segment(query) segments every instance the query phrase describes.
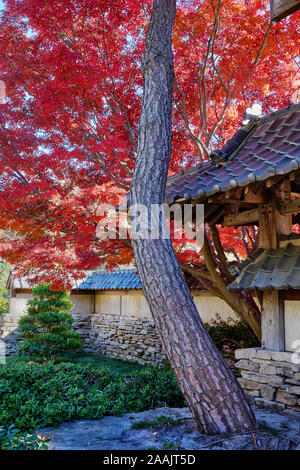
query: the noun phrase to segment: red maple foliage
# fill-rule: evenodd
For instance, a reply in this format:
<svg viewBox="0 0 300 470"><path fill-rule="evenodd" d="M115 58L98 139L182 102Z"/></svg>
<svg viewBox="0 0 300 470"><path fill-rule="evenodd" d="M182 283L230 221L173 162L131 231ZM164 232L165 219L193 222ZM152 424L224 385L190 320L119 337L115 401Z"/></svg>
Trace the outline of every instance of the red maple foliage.
<svg viewBox="0 0 300 470"><path fill-rule="evenodd" d="M0 105L1 132L0 137L0 225L1 233L0 256L18 268L19 274L30 274L35 282L41 279L54 282L55 287L70 287L72 280L82 277L84 271L96 268L105 262L109 268L132 261L132 251L128 242L113 240L100 241L96 235L97 207L104 202L115 206L128 190L133 172L137 147L137 134L142 95L142 59L145 33L152 2L147 0L80 0L41 2L34 0L8 0L0 22L0 79L6 83L7 103ZM245 109L255 101L260 103L266 113L284 106L296 99L297 83L297 35L298 13L277 24L271 24L266 0L182 0L179 5L174 34L175 69L173 149L170 174L206 160L211 149L220 147L239 128ZM252 242L253 233L223 229L221 239L224 247L236 259L244 257ZM182 241L174 243L183 263L202 264L201 252L193 249Z"/></svg>

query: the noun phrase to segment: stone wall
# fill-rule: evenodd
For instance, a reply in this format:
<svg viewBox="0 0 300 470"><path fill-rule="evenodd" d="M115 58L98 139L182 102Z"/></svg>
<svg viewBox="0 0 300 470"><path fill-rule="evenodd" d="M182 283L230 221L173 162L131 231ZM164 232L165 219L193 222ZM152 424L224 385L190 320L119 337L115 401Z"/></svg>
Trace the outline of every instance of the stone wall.
<svg viewBox="0 0 300 470"><path fill-rule="evenodd" d="M74 319L73 329L80 334L83 344L82 351L100 355L106 355L110 357L135 361L145 364L161 363L165 356L153 321L147 317L140 317L119 315L101 314L72 314ZM23 315L15 315L7 314L0 317L0 337L2 340L0 343L0 355L12 355L16 354L17 344L17 336L18 320Z"/></svg>
<svg viewBox="0 0 300 470"><path fill-rule="evenodd" d="M22 315L22 314L17 315L13 315L9 314L4 314L0 316L0 355L7 356L13 355L16 353L17 343L17 336L16 334L18 326L18 322Z"/></svg>
<svg viewBox="0 0 300 470"><path fill-rule="evenodd" d="M292 363L293 353L289 352L279 352L266 350L259 348L246 349L236 350L235 354L237 361L236 366L241 372L242 377L238 379L240 383L251 402L261 407L273 407L285 413L295 415L300 418L300 364Z"/></svg>
<svg viewBox="0 0 300 470"><path fill-rule="evenodd" d="M137 361L141 363L160 363L165 356L148 306L142 290L105 290L87 294L83 292L73 291L69 299L74 303L74 308L69 312L73 315L74 321L73 327L80 335L83 342L83 351L117 358ZM6 354L11 355L16 353L17 343L16 331L20 317L26 312L27 301L33 297L30 291L26 292L15 290L15 294L10 300L10 308L9 313L0 317L0 356ZM203 322L209 322L215 319L217 312L225 322L230 317L235 317L233 310L222 300L215 297L205 291L191 291Z"/></svg>
<svg viewBox="0 0 300 470"><path fill-rule="evenodd" d="M146 317L141 317L107 314L94 314L90 316L90 331L88 336L85 340L85 344L84 351L92 353L122 359L130 360L139 362L143 364L148 363L161 363L165 356L153 320ZM81 334L81 329L77 331Z"/></svg>

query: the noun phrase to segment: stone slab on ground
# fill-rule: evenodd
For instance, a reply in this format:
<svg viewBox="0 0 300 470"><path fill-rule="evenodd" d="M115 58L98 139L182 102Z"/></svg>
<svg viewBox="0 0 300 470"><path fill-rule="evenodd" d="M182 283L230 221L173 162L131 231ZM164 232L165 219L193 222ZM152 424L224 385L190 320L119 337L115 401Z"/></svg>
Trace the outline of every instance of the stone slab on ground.
<svg viewBox="0 0 300 470"><path fill-rule="evenodd" d="M258 430L252 433L240 435L208 436L201 434L197 431L194 420L188 408L161 408L138 413L128 413L121 417L110 416L97 420L81 420L62 424L57 427L47 427L36 430L37 434L51 435L50 449L65 450L146 450L154 449L163 450L168 448L189 450L214 449L220 450L257 449L276 449L283 450L300 448L300 423L297 418L284 415L277 411L258 408L254 410L258 423ZM141 421L152 421L161 416L183 421L177 426L169 424L161 424L143 429L132 429L132 424Z"/></svg>

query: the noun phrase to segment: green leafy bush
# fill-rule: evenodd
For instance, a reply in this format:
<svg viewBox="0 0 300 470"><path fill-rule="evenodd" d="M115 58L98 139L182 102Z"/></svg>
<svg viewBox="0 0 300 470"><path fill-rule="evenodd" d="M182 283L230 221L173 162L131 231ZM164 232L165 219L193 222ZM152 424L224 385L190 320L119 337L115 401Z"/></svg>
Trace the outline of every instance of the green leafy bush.
<svg viewBox="0 0 300 470"><path fill-rule="evenodd" d="M69 351L75 351L81 347L81 342L79 334L71 330L73 321L72 315L67 312L73 308L73 304L69 299L69 293L62 291L51 291L51 284L43 284L32 289L33 298L27 302L27 314L19 320L19 336L25 340L19 346L18 350L19 354L42 357L45 359L55 358L58 354Z"/></svg>
<svg viewBox="0 0 300 470"><path fill-rule="evenodd" d="M149 366L131 376L113 374L108 368L100 368L69 363L60 363L49 362L40 364L34 364L14 363L0 366L0 421L3 426L15 425L19 429L27 431L38 427L56 425L68 421L79 419L93 419L100 418L106 415L121 415L127 412L137 412L146 410L154 407L165 406L177 407L184 406L184 401L173 374L170 369Z"/></svg>
<svg viewBox="0 0 300 470"><path fill-rule="evenodd" d="M6 288L6 284L10 269L8 264L1 262L0 263L0 316L3 314L8 313L9 307L9 292Z"/></svg>
<svg viewBox="0 0 300 470"><path fill-rule="evenodd" d="M23 432L17 429L13 426L9 426L6 430L4 427L0 426L0 450L46 450L49 444L49 439L44 436L39 436L35 434L30 434L26 432Z"/></svg>
<svg viewBox="0 0 300 470"><path fill-rule="evenodd" d="M219 349L222 349L223 345L226 344L232 345L233 349L244 348L248 348L260 346L259 342L252 330L244 321L237 319L230 318L226 321L222 320L219 314L217 314L216 318L213 322L205 324L205 326L214 342Z"/></svg>
<svg viewBox="0 0 300 470"><path fill-rule="evenodd" d="M3 314L8 313L9 307L9 302L7 298L5 296L7 295L6 290L7 289L0 288L0 316Z"/></svg>

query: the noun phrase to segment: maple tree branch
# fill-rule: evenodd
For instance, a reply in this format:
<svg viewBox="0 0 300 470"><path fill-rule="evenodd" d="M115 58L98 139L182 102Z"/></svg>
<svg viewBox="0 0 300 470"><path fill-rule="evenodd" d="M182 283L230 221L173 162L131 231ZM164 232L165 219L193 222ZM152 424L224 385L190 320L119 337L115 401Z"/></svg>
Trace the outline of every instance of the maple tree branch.
<svg viewBox="0 0 300 470"><path fill-rule="evenodd" d="M205 74L206 66L210 52L211 46L213 47L214 42L217 34L219 21L218 15L223 2L222 0L218 0L217 5L217 9L215 9L213 2L210 2L214 12L214 20L213 29L209 39L206 53L204 61L202 68L202 73L203 89L204 95L202 111L204 115L203 119L204 121L205 130L206 136L208 128L206 109L207 105L207 96L206 79Z"/></svg>
<svg viewBox="0 0 300 470"><path fill-rule="evenodd" d="M128 116L127 112L124 107L120 100L118 100L114 91L110 89L111 88L107 85L108 90L109 90L114 101L122 112L125 118L127 126L123 125L124 130L128 131L129 138L135 153L137 150L137 139L135 135L130 122ZM106 102L112 111L116 114L117 114L116 110L112 107L110 102ZM131 172L132 176L133 172Z"/></svg>
<svg viewBox="0 0 300 470"><path fill-rule="evenodd" d="M249 247L247 243L246 238L248 236L250 240L250 235L248 230L247 232L247 227L243 226L242 229L242 241L248 258L250 256L250 252Z"/></svg>
<svg viewBox="0 0 300 470"><path fill-rule="evenodd" d="M180 262L180 266L183 272L190 274L190 275L201 283L206 290L224 300L224 299L221 293L212 283L211 276L209 276L209 274L202 272L200 270Z"/></svg>
<svg viewBox="0 0 300 470"><path fill-rule="evenodd" d="M236 251L234 248L226 244L224 244L224 251L225 249L228 253L232 253L235 257L236 259L240 264L241 260Z"/></svg>
<svg viewBox="0 0 300 470"><path fill-rule="evenodd" d="M273 23L271 20L270 22L267 29L263 40L259 50L256 58L254 62L254 67L256 66L261 55L265 46L267 39L269 35L270 30L273 24Z"/></svg>
<svg viewBox="0 0 300 470"><path fill-rule="evenodd" d="M261 327L259 318L257 316L257 311L254 310L254 306L247 301L242 295L231 293L227 288L226 284L218 272L217 272L215 263L212 254L211 249L208 238L206 233L205 233L203 246L202 250L204 258L205 263L208 270L212 277L213 285L218 289L219 289L225 300L227 304L247 322L251 327L259 339L261 338Z"/></svg>
<svg viewBox="0 0 300 470"><path fill-rule="evenodd" d="M97 158L93 159L90 154L89 157L92 161L95 161L100 164L103 169L112 179L117 185L126 190L130 190L130 186L123 183L113 174L109 168L108 168L99 152L94 152L93 154Z"/></svg>
<svg viewBox="0 0 300 470"><path fill-rule="evenodd" d="M223 108L221 114L217 119L211 130L208 134L207 140L210 144L210 142L216 131L220 125L224 120L226 113L230 104L229 92L228 90L227 94Z"/></svg>
<svg viewBox="0 0 300 470"><path fill-rule="evenodd" d="M215 249L216 249L218 259L219 259L221 268L228 280L228 282L233 282L235 278L234 277L230 272L228 268L228 262L224 252L224 250L222 246L219 234L219 232L215 224L211 225L209 225L210 230Z"/></svg>
<svg viewBox="0 0 300 470"><path fill-rule="evenodd" d="M203 155L204 153L208 155L209 154L209 150L203 142L199 137L195 135L193 131L191 130L190 125L188 114L186 109L186 105L185 96L183 92L180 88L177 81L176 74L174 80L174 85L181 97L181 103L184 121L186 125L189 135L197 147L200 154L201 160L202 161L204 160Z"/></svg>
<svg viewBox="0 0 300 470"><path fill-rule="evenodd" d="M129 120L127 112L120 100L116 96L114 83L113 76L111 76L112 83L113 89L109 86L106 80L102 81L109 92L114 102L119 108L123 114L126 122L123 126L124 130L128 132L129 138L135 152L136 152L137 148L137 140L135 136L134 131ZM83 57L85 62L87 62L85 55L82 50L79 50L74 42L66 32L64 32L64 36L60 31L57 31L58 36L64 41L67 46L71 48L74 52L80 52ZM74 84L80 92L83 100L89 108L89 109L92 114L95 125L98 125L98 121L94 112L93 113L92 105L83 92L75 82ZM87 29L90 35L96 43L101 57L106 63L109 69L110 67L108 54L106 49L104 49L104 53L105 57L103 58L102 52L99 44L97 40L94 36L89 29ZM104 163L104 168L112 178L117 184L125 189L129 189L129 186L125 185L118 180L107 167ZM125 162L120 162L123 169L132 177L133 172L128 166ZM114 114L118 114L116 110L112 107L110 102L106 101L108 105ZM74 35L81 41L71 24L70 23L70 28ZM103 41L105 45L105 36L103 31ZM101 166L104 162L102 161Z"/></svg>

